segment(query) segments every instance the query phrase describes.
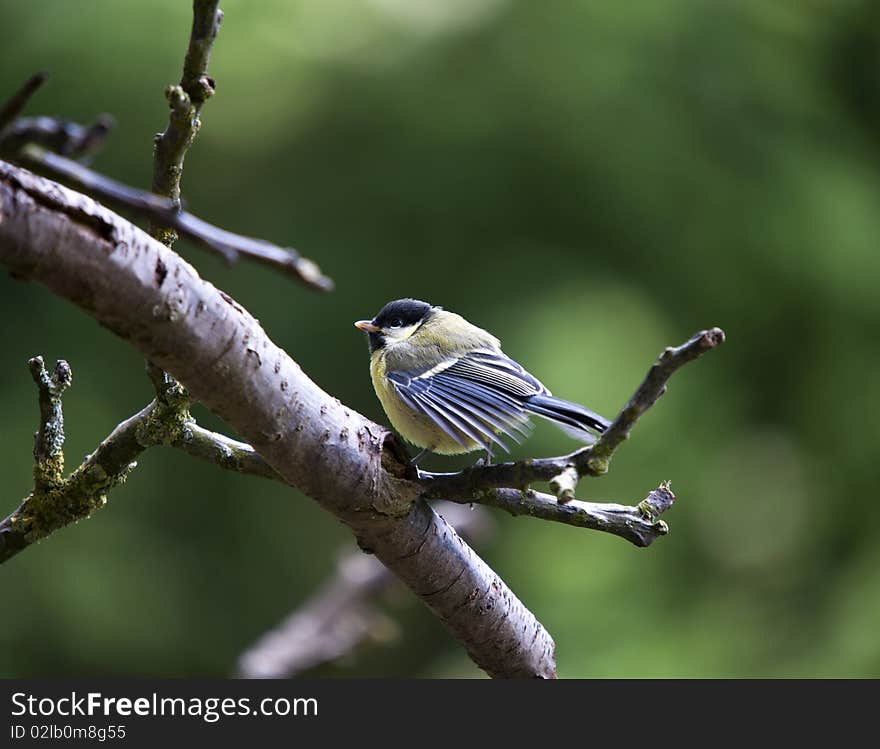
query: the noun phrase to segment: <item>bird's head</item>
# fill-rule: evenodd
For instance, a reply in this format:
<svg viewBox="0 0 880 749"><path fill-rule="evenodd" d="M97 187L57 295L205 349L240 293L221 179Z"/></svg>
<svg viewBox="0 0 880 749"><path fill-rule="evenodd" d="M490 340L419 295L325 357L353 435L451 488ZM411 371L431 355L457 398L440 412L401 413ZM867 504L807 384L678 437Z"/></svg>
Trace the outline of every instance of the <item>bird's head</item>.
<svg viewBox="0 0 880 749"><path fill-rule="evenodd" d="M372 320L361 320L354 323L356 327L368 333L371 353L388 345L406 341L432 315L436 308L425 302L413 299L401 299L387 303Z"/></svg>

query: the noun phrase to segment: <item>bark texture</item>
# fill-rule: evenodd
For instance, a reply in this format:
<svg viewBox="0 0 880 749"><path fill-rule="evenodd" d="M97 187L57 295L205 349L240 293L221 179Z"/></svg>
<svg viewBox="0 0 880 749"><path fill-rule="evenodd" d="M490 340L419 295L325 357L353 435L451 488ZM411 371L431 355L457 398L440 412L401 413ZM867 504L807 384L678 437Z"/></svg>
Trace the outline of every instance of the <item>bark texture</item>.
<svg viewBox="0 0 880 749"><path fill-rule="evenodd" d="M423 488L409 479L392 433L331 397L306 376L298 364L270 340L257 321L228 295L199 277L195 269L171 250L92 199L0 161L0 261L17 277L37 281L91 315L181 382L191 393L241 434L287 483L301 490L352 528L362 548L372 551L438 615L479 666L492 676L554 678L553 639L506 585L419 496Z"/></svg>

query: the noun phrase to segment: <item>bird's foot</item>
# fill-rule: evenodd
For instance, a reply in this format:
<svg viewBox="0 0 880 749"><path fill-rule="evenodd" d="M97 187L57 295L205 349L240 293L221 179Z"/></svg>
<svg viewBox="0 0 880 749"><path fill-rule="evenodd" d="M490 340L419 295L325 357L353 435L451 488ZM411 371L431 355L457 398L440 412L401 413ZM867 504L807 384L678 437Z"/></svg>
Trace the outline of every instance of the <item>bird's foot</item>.
<svg viewBox="0 0 880 749"><path fill-rule="evenodd" d="M490 465L492 464L492 455L491 450L486 449L485 457L478 458L474 464L474 467L480 467Z"/></svg>

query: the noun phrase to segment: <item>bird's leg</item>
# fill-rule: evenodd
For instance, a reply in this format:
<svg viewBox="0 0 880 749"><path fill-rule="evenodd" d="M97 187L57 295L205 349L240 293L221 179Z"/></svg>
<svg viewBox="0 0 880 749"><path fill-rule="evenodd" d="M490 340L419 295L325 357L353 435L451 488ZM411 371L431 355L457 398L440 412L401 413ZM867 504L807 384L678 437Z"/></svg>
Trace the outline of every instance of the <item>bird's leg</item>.
<svg viewBox="0 0 880 749"><path fill-rule="evenodd" d="M430 448L424 448L415 456L410 460L411 465L417 465L420 460L430 451Z"/></svg>
<svg viewBox="0 0 880 749"><path fill-rule="evenodd" d="M474 464L474 467L478 467L486 465L490 465L492 462L492 457L491 444L485 448L485 458L481 457L477 458Z"/></svg>

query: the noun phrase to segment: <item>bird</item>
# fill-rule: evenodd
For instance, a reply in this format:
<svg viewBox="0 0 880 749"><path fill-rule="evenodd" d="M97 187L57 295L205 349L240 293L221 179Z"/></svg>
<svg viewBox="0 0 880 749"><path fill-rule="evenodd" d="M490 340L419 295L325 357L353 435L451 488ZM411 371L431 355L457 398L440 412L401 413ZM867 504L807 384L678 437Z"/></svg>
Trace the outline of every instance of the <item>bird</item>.
<svg viewBox="0 0 880 749"><path fill-rule="evenodd" d="M533 375L503 352L498 338L457 314L417 299L405 298L388 302L373 319L355 321L354 326L367 333L370 355L370 374L376 394L393 426L404 439L422 450L411 460L415 465L428 453L452 455L484 450L489 464L496 446L509 453L508 439L520 444L530 433L532 414L549 420L574 438L591 444L612 422L581 405L557 398Z"/></svg>

